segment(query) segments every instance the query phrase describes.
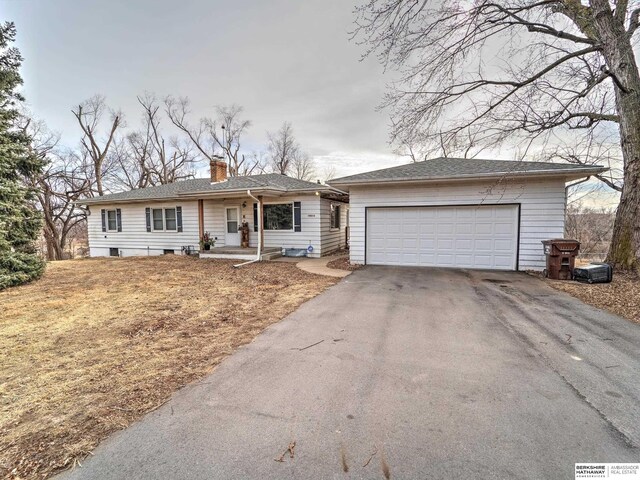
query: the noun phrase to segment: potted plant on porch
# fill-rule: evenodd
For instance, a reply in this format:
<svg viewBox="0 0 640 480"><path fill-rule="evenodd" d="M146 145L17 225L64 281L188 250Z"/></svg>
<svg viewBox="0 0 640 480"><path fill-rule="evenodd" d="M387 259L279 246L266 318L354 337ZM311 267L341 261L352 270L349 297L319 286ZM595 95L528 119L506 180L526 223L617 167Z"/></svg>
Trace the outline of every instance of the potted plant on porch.
<svg viewBox="0 0 640 480"><path fill-rule="evenodd" d="M200 240L200 245L201 249L208 251L214 244L215 246L215 240L211 238L210 233L205 231Z"/></svg>

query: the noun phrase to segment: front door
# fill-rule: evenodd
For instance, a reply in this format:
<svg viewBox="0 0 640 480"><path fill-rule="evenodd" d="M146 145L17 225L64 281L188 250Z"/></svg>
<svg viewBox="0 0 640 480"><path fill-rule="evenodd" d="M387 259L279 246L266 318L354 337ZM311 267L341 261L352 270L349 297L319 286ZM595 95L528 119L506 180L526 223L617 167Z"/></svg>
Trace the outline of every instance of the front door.
<svg viewBox="0 0 640 480"><path fill-rule="evenodd" d="M239 225L240 210L239 207L226 207L225 210L226 214L225 217L226 223L225 246L240 246L240 232L238 231Z"/></svg>

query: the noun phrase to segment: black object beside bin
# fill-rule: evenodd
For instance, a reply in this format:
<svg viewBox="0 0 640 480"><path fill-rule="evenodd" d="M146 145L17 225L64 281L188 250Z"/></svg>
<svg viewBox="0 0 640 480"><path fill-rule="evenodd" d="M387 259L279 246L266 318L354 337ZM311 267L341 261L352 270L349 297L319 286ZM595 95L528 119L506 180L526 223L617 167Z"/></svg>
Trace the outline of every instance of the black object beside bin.
<svg viewBox="0 0 640 480"><path fill-rule="evenodd" d="M594 263L585 266L574 268L573 275L575 280L581 282L585 282L590 284L595 283L609 283L612 281L613 271L612 266L606 263Z"/></svg>

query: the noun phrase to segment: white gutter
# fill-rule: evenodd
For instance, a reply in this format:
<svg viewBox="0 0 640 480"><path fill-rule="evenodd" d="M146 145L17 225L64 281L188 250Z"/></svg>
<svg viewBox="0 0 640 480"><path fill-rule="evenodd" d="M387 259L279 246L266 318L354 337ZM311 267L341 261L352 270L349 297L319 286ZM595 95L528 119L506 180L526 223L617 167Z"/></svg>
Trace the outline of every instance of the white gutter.
<svg viewBox="0 0 640 480"><path fill-rule="evenodd" d="M330 185L325 185L327 186L333 191L340 193L340 194L349 195L349 193L345 191L339 189Z"/></svg>
<svg viewBox="0 0 640 480"><path fill-rule="evenodd" d="M261 200L252 195L251 190L247 188L247 195L253 199L258 202L258 206L257 210L258 216L257 222L258 228L258 235L257 254L256 259L252 260L239 264L234 265L233 264L234 268L239 268L245 265L251 264L257 262L261 260L262 227L262 219L260 214L261 210Z"/></svg>
<svg viewBox="0 0 640 480"><path fill-rule="evenodd" d="M538 177L559 176L571 176L576 175L576 179L584 176L598 174L609 169L601 166L585 166L583 167L523 171L495 172L476 174L468 174L452 176L419 176L408 178L389 177L385 178L346 180L337 179L331 181L330 187L335 188L333 184L341 186L376 185L394 183L414 183L431 182L435 183L439 182L450 181L498 179L506 177L529 177L534 178Z"/></svg>

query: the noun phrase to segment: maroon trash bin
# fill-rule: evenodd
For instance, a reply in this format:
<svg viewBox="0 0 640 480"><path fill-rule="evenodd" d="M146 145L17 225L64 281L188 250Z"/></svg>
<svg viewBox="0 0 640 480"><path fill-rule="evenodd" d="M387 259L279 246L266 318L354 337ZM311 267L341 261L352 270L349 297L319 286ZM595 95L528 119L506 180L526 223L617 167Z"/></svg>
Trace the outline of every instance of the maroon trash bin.
<svg viewBox="0 0 640 480"><path fill-rule="evenodd" d="M575 259L579 252L580 244L577 240L567 239L551 239L542 241L546 258L546 268L543 273L546 278L561 280L569 280L573 278L573 270L575 266Z"/></svg>

